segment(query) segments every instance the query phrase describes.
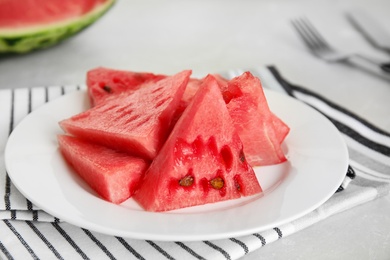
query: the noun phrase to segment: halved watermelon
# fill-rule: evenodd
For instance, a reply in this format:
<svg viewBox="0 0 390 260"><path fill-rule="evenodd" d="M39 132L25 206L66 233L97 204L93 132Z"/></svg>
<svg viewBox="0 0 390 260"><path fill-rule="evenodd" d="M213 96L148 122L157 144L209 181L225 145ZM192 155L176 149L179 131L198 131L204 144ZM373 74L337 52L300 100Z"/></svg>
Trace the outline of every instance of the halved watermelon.
<svg viewBox="0 0 390 260"><path fill-rule="evenodd" d="M142 207L149 211L164 211L232 199L255 194L261 192L261 188L251 166L246 162L241 141L233 124L217 83L213 76L209 76L204 81L189 105L174 127L169 137L145 174L140 186L133 197Z"/></svg>
<svg viewBox="0 0 390 260"><path fill-rule="evenodd" d="M115 0L68 0L64 1L54 0L49 0L45 1L39 0L25 0L21 1L13 0L0 0L0 53L23 53L42 48L51 46L75 34L90 25L103 15L113 4Z"/></svg>
<svg viewBox="0 0 390 260"><path fill-rule="evenodd" d="M59 135L58 140L60 149L67 162L73 167L78 175L93 189L104 199L113 203L118 204L128 199L134 192L143 174L148 167L148 163L144 160L140 158L130 156L127 154L118 152L108 148L85 141L81 139L65 135Z"/></svg>
<svg viewBox="0 0 390 260"><path fill-rule="evenodd" d="M138 88L145 87L145 83L153 83L158 81L168 76L163 75L157 75L152 73L138 72L111 69L102 67L98 67L87 72L87 79L88 95L90 99L92 106L105 102L106 98L111 98L124 92L128 94L138 89Z"/></svg>
<svg viewBox="0 0 390 260"><path fill-rule="evenodd" d="M154 158L164 142L171 129L172 120L179 105L190 76L192 71L187 70L172 76L168 77L146 87L141 88L130 95L120 95L88 110L65 120L61 121L60 125L65 132L108 147L146 158L150 160Z"/></svg>
<svg viewBox="0 0 390 260"><path fill-rule="evenodd" d="M244 152L249 163L253 166L277 164L287 160L281 148L281 141L286 135L287 126L270 111L266 98L264 94L260 80L249 72L246 72L241 75L230 80L222 91L223 91L229 112L244 146Z"/></svg>

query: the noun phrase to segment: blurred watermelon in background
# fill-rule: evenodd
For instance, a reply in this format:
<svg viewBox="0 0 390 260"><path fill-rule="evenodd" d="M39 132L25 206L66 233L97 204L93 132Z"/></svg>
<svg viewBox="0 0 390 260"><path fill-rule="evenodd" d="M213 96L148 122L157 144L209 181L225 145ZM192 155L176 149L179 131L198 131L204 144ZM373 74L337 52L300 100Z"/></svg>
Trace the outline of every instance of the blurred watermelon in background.
<svg viewBox="0 0 390 260"><path fill-rule="evenodd" d="M0 53L26 53L35 50L52 46L72 36L93 23L109 10L112 5L114 4L115 0L21 0L0 0Z"/></svg>

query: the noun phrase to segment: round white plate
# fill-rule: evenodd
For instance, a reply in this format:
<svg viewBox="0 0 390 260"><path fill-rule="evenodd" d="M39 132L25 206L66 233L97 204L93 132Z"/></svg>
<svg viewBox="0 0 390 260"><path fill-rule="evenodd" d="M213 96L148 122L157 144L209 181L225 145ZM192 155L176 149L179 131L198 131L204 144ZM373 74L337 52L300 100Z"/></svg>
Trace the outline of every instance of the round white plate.
<svg viewBox="0 0 390 260"><path fill-rule="evenodd" d="M264 191L262 195L161 213L146 212L131 198L120 205L115 205L103 200L81 180L65 162L58 149L56 135L63 133L58 124L60 120L70 117L88 108L88 99L85 91L72 93L48 103L27 116L12 133L7 144L5 153L6 167L12 181L22 194L38 207L66 222L88 229L106 234L131 238L141 239L175 241L208 240L242 236L270 229L298 218L315 209L332 196L344 179L348 164L348 152L345 144L336 128L323 116L313 109L289 97L270 91L266 91L267 98L272 111L288 124L291 129L283 145L288 161L279 165L255 168L256 174Z"/></svg>

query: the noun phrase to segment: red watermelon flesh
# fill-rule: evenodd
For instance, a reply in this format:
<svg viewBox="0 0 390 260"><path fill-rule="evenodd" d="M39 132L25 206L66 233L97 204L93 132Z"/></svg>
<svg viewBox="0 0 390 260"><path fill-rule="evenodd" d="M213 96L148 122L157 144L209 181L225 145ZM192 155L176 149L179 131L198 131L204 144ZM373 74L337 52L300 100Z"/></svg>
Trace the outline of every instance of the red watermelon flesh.
<svg viewBox="0 0 390 260"><path fill-rule="evenodd" d="M249 71L235 78L230 81L217 74L213 75L217 81L230 114L239 134L244 146L244 152L249 163L253 166L268 165L277 164L286 161L281 145L290 130L286 124L270 110L259 79L253 76ZM186 91L186 99L184 99L183 105L188 104L197 89L203 80L199 80L192 83L189 91Z"/></svg>
<svg viewBox="0 0 390 260"><path fill-rule="evenodd" d="M253 166L277 164L287 160L282 150L281 145L280 138L282 138L282 134L278 135L277 133L280 127L276 129L274 124L275 120L275 116L270 110L259 79L255 77L249 72L245 72L240 76L234 78L228 82L225 92L228 92L223 96L229 96L229 100L225 100L232 119L244 146L244 152L249 163ZM285 129L282 129L284 134ZM276 122L281 122L277 120Z"/></svg>
<svg viewBox="0 0 390 260"><path fill-rule="evenodd" d="M241 91L239 86L233 86L231 85L228 90L228 86L229 80L226 79L219 75L214 75L218 81L219 84L223 93L224 98L226 103L229 103L231 99L236 98L242 95L256 95L250 91L246 93ZM289 127L277 116L271 111L272 120L274 127L275 133L279 143L282 143L289 132ZM254 83L262 88L261 81L259 85L256 81L256 83ZM265 98L262 98L261 101L265 100ZM256 87L252 89L256 91Z"/></svg>
<svg viewBox="0 0 390 260"><path fill-rule="evenodd" d="M164 142L171 129L171 123L179 104L192 71L187 70L170 77L168 77L146 87L140 89L129 95L118 95L116 99L111 99L86 111L60 122L60 125L65 132L105 146L145 158L150 160L154 158Z"/></svg>
<svg viewBox="0 0 390 260"><path fill-rule="evenodd" d="M281 145L283 141L284 141L290 130L290 129L286 123L277 116L271 111L272 116L272 120L275 132L276 138Z"/></svg>
<svg viewBox="0 0 390 260"><path fill-rule="evenodd" d="M56 1L27 0L23 0L23 5L20 1L10 0L2 0L0 3L0 27L5 28L9 27L13 28L31 26L36 26L44 24L48 24L75 18L83 15L100 5L104 4L108 0L86 0L82 1L78 0Z"/></svg>
<svg viewBox="0 0 390 260"><path fill-rule="evenodd" d="M88 95L90 99L92 107L103 102L108 98L111 98L124 92L128 94L142 87L146 87L148 85L145 83L154 83L162 79L168 77L164 75L159 75L151 73L141 72L137 72L111 69L102 67L98 67L87 72L87 79Z"/></svg>
<svg viewBox="0 0 390 260"><path fill-rule="evenodd" d="M67 162L71 165L79 176L94 190L104 199L113 203L118 204L126 200L131 197L137 187L142 176L148 166L145 160L112 150L103 146L97 145L72 136L60 135L58 139L60 149Z"/></svg>
<svg viewBox="0 0 390 260"><path fill-rule="evenodd" d="M189 104L192 99L202 83L202 80L200 79L190 78L189 82L188 82L179 106L175 114L175 116L173 120L174 121L173 123L175 124Z"/></svg>
<svg viewBox="0 0 390 260"><path fill-rule="evenodd" d="M217 83L213 77L209 76L204 81L189 105L174 127L169 137L159 153L145 174L140 186L133 197L142 207L149 211L164 211L232 199L255 194L262 191L254 172L250 165L246 162L241 141L232 122Z"/></svg>

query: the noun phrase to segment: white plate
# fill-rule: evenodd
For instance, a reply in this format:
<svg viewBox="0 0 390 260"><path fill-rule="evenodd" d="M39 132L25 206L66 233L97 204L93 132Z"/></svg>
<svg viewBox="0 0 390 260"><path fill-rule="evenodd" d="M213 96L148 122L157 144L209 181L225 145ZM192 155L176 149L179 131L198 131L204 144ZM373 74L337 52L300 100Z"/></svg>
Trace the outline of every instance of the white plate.
<svg viewBox="0 0 390 260"><path fill-rule="evenodd" d="M256 174L264 190L263 195L161 213L145 212L131 198L120 205L108 203L97 196L65 163L58 149L56 135L63 133L58 125L59 121L87 109L88 101L86 92L75 92L50 102L26 117L12 133L6 147L5 157L8 174L19 191L38 207L66 222L91 230L111 235L140 239L176 241L208 240L242 236L269 229L298 218L315 209L332 196L344 179L348 164L348 154L346 146L336 128L323 116L313 109L289 97L270 91L265 91L272 110L290 126L291 130L283 146L289 161L280 165L255 168Z"/></svg>

